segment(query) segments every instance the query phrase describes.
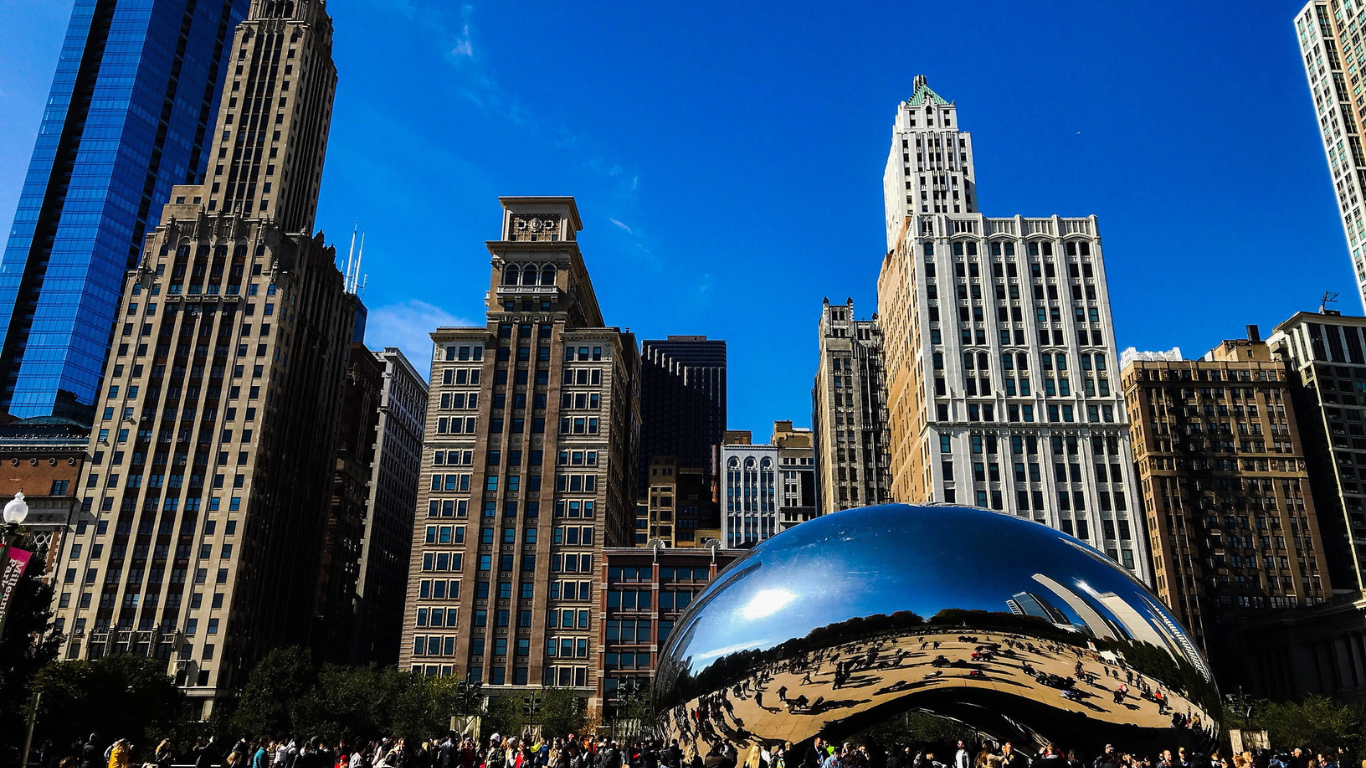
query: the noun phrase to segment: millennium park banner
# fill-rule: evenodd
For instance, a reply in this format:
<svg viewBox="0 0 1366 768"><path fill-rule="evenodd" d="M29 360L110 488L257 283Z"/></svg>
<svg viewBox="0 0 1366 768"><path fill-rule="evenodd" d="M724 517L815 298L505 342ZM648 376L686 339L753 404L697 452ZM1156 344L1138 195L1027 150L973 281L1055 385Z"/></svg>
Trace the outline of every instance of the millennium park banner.
<svg viewBox="0 0 1366 768"><path fill-rule="evenodd" d="M0 617L4 616L13 593L29 561L31 553L15 548L10 548L3 575L0 575Z"/></svg>

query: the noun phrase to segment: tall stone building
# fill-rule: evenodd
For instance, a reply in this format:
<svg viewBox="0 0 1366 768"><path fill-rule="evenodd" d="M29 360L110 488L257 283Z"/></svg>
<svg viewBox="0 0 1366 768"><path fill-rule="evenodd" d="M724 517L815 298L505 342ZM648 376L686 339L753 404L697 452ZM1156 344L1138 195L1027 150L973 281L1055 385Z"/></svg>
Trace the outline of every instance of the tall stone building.
<svg viewBox="0 0 1366 768"><path fill-rule="evenodd" d="M398 348L388 347L373 353L383 367L375 445L369 472L369 495L354 594L354 613L350 658L351 663L397 664L400 653L412 535L422 467L422 448L429 389L427 383Z"/></svg>
<svg viewBox="0 0 1366 768"><path fill-rule="evenodd" d="M890 501L889 458L887 447L885 394L886 390L881 333L876 316L871 320L855 320L852 298L843 305L831 306L827 298L823 305L820 326L819 364L812 392L816 504L819 514Z"/></svg>
<svg viewBox="0 0 1366 768"><path fill-rule="evenodd" d="M158 226L143 246L137 268L124 278L123 299L91 441L75 541L83 547L66 561L78 578L62 587L71 607L58 610L69 631L66 658L96 658L107 653L132 653L165 659L205 717L214 698L239 688L252 666L268 649L309 641L326 523L339 405L356 303L346 291L332 250L311 228L335 78L330 52L331 23L320 0L257 1L237 30L211 151L215 166L204 185L175 187Z"/></svg>
<svg viewBox="0 0 1366 768"><path fill-rule="evenodd" d="M1366 154L1362 145L1362 125L1366 115L1366 102L1355 96L1357 73L1363 53L1359 47L1359 27L1366 24L1366 11L1360 5L1343 7L1337 0L1311 0L1297 14L1294 21L1319 126L1356 279L1359 295L1366 304L1366 224L1363 220L1363 205L1366 201Z"/></svg>
<svg viewBox="0 0 1366 768"><path fill-rule="evenodd" d="M368 523L372 473L375 455L384 367L362 342L352 341L349 346L344 382L341 394L339 426L335 446L334 470L314 612L315 627L311 643L319 659L334 663L344 663L350 660L353 637L356 631L353 601L357 593L362 549Z"/></svg>
<svg viewBox="0 0 1366 768"><path fill-rule="evenodd" d="M778 463L777 446L754 444L749 430L728 430L724 435L720 454L722 493L721 536L722 546L728 549L747 548L780 532L778 509L776 467Z"/></svg>
<svg viewBox="0 0 1366 768"><path fill-rule="evenodd" d="M890 151L884 174L884 199L886 218L887 249L892 252L897 246L904 223L912 214L973 213L977 211L971 134L959 130L955 104L945 100L929 88L923 74L914 77L912 97L901 104L894 127Z"/></svg>
<svg viewBox="0 0 1366 768"><path fill-rule="evenodd" d="M1110 376L1116 360L1103 257L1095 218L990 218L966 209L975 196L970 139L958 131L955 110L918 78L915 94L899 108L886 178L903 178L927 191L922 203L895 226L894 245L883 260L878 283L879 322L884 333L892 500L915 503L933 501L976 505L1027 517L1073 533L1116 559L1142 580L1150 580L1146 542L1139 536L1128 542L1106 536L1124 523L1138 531L1133 503L1134 478L1122 392ZM888 211L901 210L903 196L889 185ZM1119 473L1095 474L1096 466L1119 466Z"/></svg>
<svg viewBox="0 0 1366 768"><path fill-rule="evenodd" d="M747 548L817 515L815 495L815 463L811 430L793 428L791 421L775 421L769 444L754 444L750 431L732 430L725 433L720 451L722 474L721 546L730 549Z"/></svg>
<svg viewBox="0 0 1366 768"><path fill-rule="evenodd" d="M1312 506L1315 510L1333 587L1341 591L1366 589L1366 417L1366 346L1366 319L1323 310L1319 313L1299 313L1277 326L1268 342L1273 353L1286 362L1290 370L1290 386L1313 494Z"/></svg>
<svg viewBox="0 0 1366 768"><path fill-rule="evenodd" d="M90 425L96 413L98 392L127 271L139 264L145 234L157 226L174 185L199 183L207 167L233 29L246 14L251 0L178 0L147 2L76 0L0 269L0 408L22 418L58 416Z"/></svg>
<svg viewBox="0 0 1366 768"><path fill-rule="evenodd" d="M701 469L704 482L710 483L715 476L715 451L726 428L727 400L727 349L725 340L710 340L703 336L670 335L664 340L646 340L641 343L641 482L643 489L647 466L657 456L673 456L679 466Z"/></svg>
<svg viewBox="0 0 1366 768"><path fill-rule="evenodd" d="M702 543L700 532L718 527L710 484L706 481L701 468L682 466L671 456L655 456L646 469L647 488L637 507L635 542L638 546L647 544L654 539L661 539L668 547L695 547Z"/></svg>
<svg viewBox="0 0 1366 768"><path fill-rule="evenodd" d="M597 678L590 650L599 635L597 559L603 546L632 546L640 432L640 363L633 335L605 325L576 237L583 226L571 197L503 197L502 238L487 244L493 259L486 326L435 330L430 393L422 461L425 480L419 492L401 667L430 674L457 674L483 683L486 692L520 693L546 685L572 687L588 698L596 698Z"/></svg>
<svg viewBox="0 0 1366 768"><path fill-rule="evenodd" d="M1239 679L1248 673L1237 631L1273 611L1319 603L1332 593L1285 363L1276 360L1254 326L1249 326L1247 339L1226 340L1199 360L1134 360L1124 367L1121 377L1130 418L1130 433L1154 566L1154 589L1204 648L1222 679ZM1144 535L1124 524L1119 541ZM1097 477L1107 470L1097 465Z"/></svg>
<svg viewBox="0 0 1366 768"><path fill-rule="evenodd" d="M775 421L771 443L777 450L777 488L778 522L780 530L786 530L819 514L815 481L815 468L813 430L793 427L793 421Z"/></svg>

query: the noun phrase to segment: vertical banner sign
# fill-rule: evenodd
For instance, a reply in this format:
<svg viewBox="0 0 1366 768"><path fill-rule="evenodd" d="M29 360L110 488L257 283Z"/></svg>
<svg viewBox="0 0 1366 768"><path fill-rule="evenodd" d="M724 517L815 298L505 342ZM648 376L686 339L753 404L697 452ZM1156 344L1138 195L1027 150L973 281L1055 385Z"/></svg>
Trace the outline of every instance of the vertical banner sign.
<svg viewBox="0 0 1366 768"><path fill-rule="evenodd" d="M0 577L0 616L7 611L10 600L19 580L29 561L31 553L12 547L9 551L9 559L6 564L4 572Z"/></svg>

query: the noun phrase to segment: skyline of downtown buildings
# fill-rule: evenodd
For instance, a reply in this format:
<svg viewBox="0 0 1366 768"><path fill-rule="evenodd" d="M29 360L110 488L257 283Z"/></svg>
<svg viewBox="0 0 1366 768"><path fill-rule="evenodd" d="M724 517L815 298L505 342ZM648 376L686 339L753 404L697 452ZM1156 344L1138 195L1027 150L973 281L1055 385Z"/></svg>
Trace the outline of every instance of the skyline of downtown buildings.
<svg viewBox="0 0 1366 768"><path fill-rule="evenodd" d="M226 56L227 96L208 135L208 174L167 194L166 214L126 286L104 382L82 491L85 495L59 614L72 637L67 656L122 650L175 657L182 681L205 700L231 688L261 649L311 632L285 615L315 611L261 586L316 582L318 568L287 569L275 550L269 512L297 494L288 522L322 557L328 545L327 469L302 461L282 479L279 463L333 429L322 411L294 419L302 393L341 392L346 345L364 309L311 231L336 79L324 6L307 0L291 6L259 1ZM912 96L899 107L884 180L888 240L875 320L857 321L849 303L822 319L813 432L817 453L776 458L794 463L766 493L791 489L793 504L770 502L766 516L792 505L791 524L863 498L972 504L1029 517L1078 536L1146 580L1151 580L1134 474L1099 238L1093 218L989 218L977 213L971 136L959 130L956 108L916 77ZM613 594L599 572L601 547L634 545L686 518L702 538L704 513L682 517L643 493L679 485L646 483L640 470L668 466L642 445L647 375L633 335L604 325L577 243L578 213L572 198L505 198L501 239L487 244L494 258L486 327L440 330L420 459L408 430L409 463L421 462L408 591L402 618L402 664L429 674L467 673L492 686L564 685L601 692L597 608ZM672 336L667 342L698 342L699 360L682 366L652 355L659 370L680 370L694 390L659 410L701 423L718 458L726 403L724 341ZM690 443L658 455L701 456L699 435L670 423L671 440ZM714 485L712 515L723 531L725 496ZM230 622L243 636L214 654ZM164 637L189 628L189 642L173 647ZM749 539L787 527L775 519Z"/></svg>

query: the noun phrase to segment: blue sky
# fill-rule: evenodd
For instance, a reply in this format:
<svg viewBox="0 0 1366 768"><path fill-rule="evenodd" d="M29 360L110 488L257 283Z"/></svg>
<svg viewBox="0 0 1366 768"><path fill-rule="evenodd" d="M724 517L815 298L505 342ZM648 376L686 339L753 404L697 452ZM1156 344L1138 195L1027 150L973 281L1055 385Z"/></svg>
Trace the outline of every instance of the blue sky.
<svg viewBox="0 0 1366 768"><path fill-rule="evenodd" d="M1195 356L1256 322L1266 332L1296 311L1315 309L1323 291L1340 291L1342 311L1361 313L1292 25L1301 2L908 2L823 4L476 2L466 5L428 0L332 0L339 84L317 225L344 251L354 221L365 230L371 346L397 344L422 356L432 327L481 318L490 265L484 241L499 235L498 195L576 195L585 225L580 240L606 320L646 338L701 333L730 343L730 425L767 437L775 418L809 426L820 300L853 297L862 316L875 310L875 282L884 247L881 181L896 107L918 73L959 108L960 125L973 133L980 206L986 215L1098 215L1105 249L1118 344L1148 349L1178 347ZM70 9L68 3L0 0L0 231L8 232Z"/></svg>

